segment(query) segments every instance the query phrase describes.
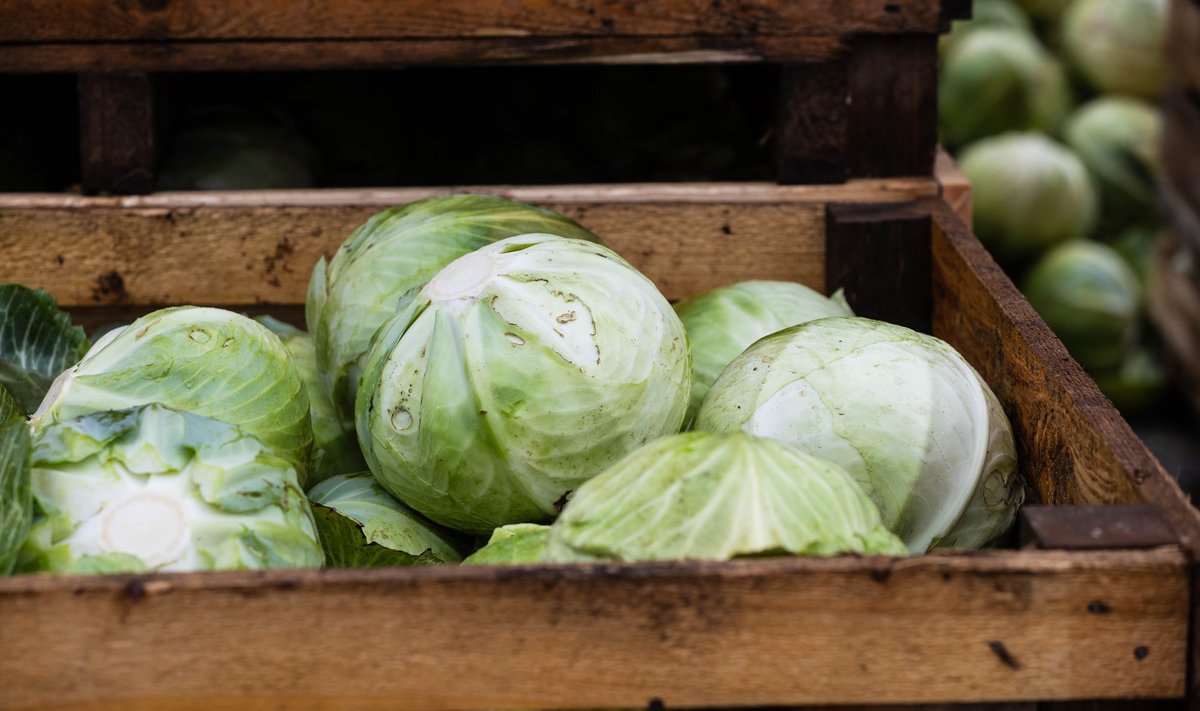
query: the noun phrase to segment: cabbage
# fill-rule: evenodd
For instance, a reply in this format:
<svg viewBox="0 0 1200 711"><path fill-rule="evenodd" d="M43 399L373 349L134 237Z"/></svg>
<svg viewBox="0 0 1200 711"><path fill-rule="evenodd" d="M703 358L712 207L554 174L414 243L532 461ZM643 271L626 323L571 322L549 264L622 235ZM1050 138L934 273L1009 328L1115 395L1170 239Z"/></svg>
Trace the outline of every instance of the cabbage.
<svg viewBox="0 0 1200 711"><path fill-rule="evenodd" d="M1077 157L1060 144L1038 134L1007 134L985 139L967 148L960 156L960 167L971 182L974 202L975 233L1001 262L1015 262L1033 257L1053 245L1086 235L1094 222L1097 199L1087 171Z"/></svg>
<svg viewBox="0 0 1200 711"><path fill-rule="evenodd" d="M1120 364L1114 369L1095 373L1093 377L1102 393L1109 398L1121 413L1127 417L1149 413L1160 404L1169 391L1169 385L1165 370L1156 350L1146 345L1136 345L1126 352Z"/></svg>
<svg viewBox="0 0 1200 711"><path fill-rule="evenodd" d="M1034 265L1025 282L1024 292L1029 301L1080 364L1089 371L1117 367L1137 336L1140 290L1136 274L1115 250L1103 244L1080 240L1060 246L1048 253Z"/></svg>
<svg viewBox="0 0 1200 711"><path fill-rule="evenodd" d="M974 0L971 20L953 22L951 32L939 38L939 51L943 56L950 47L967 35L977 30L985 28L1013 30L1033 33L1032 25L1024 10L1011 0Z"/></svg>
<svg viewBox="0 0 1200 711"><path fill-rule="evenodd" d="M154 405L111 412L100 412L49 424L36 435L32 459L32 490L42 517L35 525L22 551L22 569L79 572L181 571L286 567L320 567L323 558L308 505L291 464L269 451L260 441L227 423Z"/></svg>
<svg viewBox="0 0 1200 711"><path fill-rule="evenodd" d="M237 426L293 465L303 485L309 467L313 437L309 417L309 404L300 373L280 340L263 326L246 317L217 308L177 307L156 311L123 328L111 331L98 341L77 365L61 374L32 418L35 429L97 411L117 410L152 403L215 418Z"/></svg>
<svg viewBox="0 0 1200 711"><path fill-rule="evenodd" d="M1051 22L1056 21L1073 0L1019 0L1021 6L1030 16L1043 21ZM975 0L976 9L979 5L981 0Z"/></svg>
<svg viewBox="0 0 1200 711"><path fill-rule="evenodd" d="M442 268L459 257L502 238L528 233L550 233L566 237L595 240L595 236L574 222L551 211L496 197L473 195L455 195L422 200L378 213L351 234L328 263L323 259L316 265L309 285L305 318L316 345L318 364L340 415L351 418L363 362L373 334L395 313L402 296L429 281Z"/></svg>
<svg viewBox="0 0 1200 711"><path fill-rule="evenodd" d="M901 537L913 553L933 547L969 547L983 545L1007 530L1023 497L1016 469L1015 446L1011 428L993 394L966 361L945 342L900 326L859 318L829 318L787 329L758 341L727 368L714 383L697 416L696 430L725 432L738 430L778 440L843 467L878 504L884 524Z"/></svg>
<svg viewBox="0 0 1200 711"><path fill-rule="evenodd" d="M828 555L850 552L866 554L905 555L904 544L881 524L879 511L849 474L835 465L769 440L738 433L691 432L663 438L634 452L576 490L550 530L545 555L548 561L701 559L726 560L734 557L793 554Z"/></svg>
<svg viewBox="0 0 1200 711"><path fill-rule="evenodd" d="M191 111L166 151L157 185L159 190L228 190L306 188L316 186L316 152L287 119L273 112L260 112L232 106L205 106Z"/></svg>
<svg viewBox="0 0 1200 711"><path fill-rule="evenodd" d="M1071 108L1072 96L1062 66L1028 32L998 28L981 28L966 35L949 47L943 60L939 82L939 117L942 141L953 147L1006 131L1037 130L1049 133L1055 132Z"/></svg>
<svg viewBox="0 0 1200 711"><path fill-rule="evenodd" d="M279 337L290 354L304 383L310 406L310 417L314 440L314 458L309 484L322 481L335 475L366 471L367 465L359 448L352 418L340 418L319 373L313 339L305 332L269 316L260 316L255 319Z"/></svg>
<svg viewBox="0 0 1200 711"><path fill-rule="evenodd" d="M15 400L4 387L0 385L0 575L6 575L13 570L20 549L32 522L33 508L29 469L30 449L30 436L23 412Z"/></svg>
<svg viewBox="0 0 1200 711"><path fill-rule="evenodd" d="M784 328L819 318L854 315L840 291L830 298L798 283L770 281L747 281L718 288L679 303L675 309L686 329L691 346L693 368L691 397L685 422L691 422L711 384L725 367L746 348L758 339Z"/></svg>
<svg viewBox="0 0 1200 711"><path fill-rule="evenodd" d="M486 545L462 561L469 564L534 564L543 561L546 543L549 533L549 526L535 524L512 524L495 529Z"/></svg>
<svg viewBox="0 0 1200 711"><path fill-rule="evenodd" d="M438 523L480 535L507 524L550 519L560 498L634 448L661 435L680 430L690 387L690 365L683 325L654 285L611 250L586 241L533 233L502 240L452 262L419 292L410 295L374 339L359 389L356 426L363 452L374 474L391 494Z"/></svg>
<svg viewBox="0 0 1200 711"><path fill-rule="evenodd" d="M1114 96L1096 98L1082 107L1069 118L1064 130L1064 139L1088 169L1098 189L1101 225L1110 231L1135 223L1145 223L1155 220L1156 180L1160 170L1159 156L1162 121L1155 107L1133 98Z"/></svg>
<svg viewBox="0 0 1200 711"><path fill-rule="evenodd" d="M388 495L369 472L333 476L311 489L310 497L327 562L330 567L371 567L423 565L461 561L460 543L454 535L441 529Z"/></svg>
<svg viewBox="0 0 1200 711"><path fill-rule="evenodd" d="M1164 49L1168 7L1167 0L1075 0L1063 17L1063 44L1067 56L1080 74L1099 91L1125 94L1152 100L1161 94L1169 79L1170 73Z"/></svg>

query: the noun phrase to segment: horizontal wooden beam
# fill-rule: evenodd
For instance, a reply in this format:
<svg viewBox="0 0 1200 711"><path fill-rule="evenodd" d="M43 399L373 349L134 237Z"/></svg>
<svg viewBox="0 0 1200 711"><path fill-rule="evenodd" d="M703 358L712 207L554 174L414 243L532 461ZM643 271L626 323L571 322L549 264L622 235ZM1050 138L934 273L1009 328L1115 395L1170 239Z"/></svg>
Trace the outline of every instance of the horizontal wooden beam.
<svg viewBox="0 0 1200 711"><path fill-rule="evenodd" d="M180 0L113 3L109 0L7 0L0 8L0 42L130 42L331 39L364 39L580 37L636 37L842 35L865 33L936 33L947 24L942 0L820 0L736 2L729 0L643 0L634 4L609 0L309 0L299 5L293 0Z"/></svg>
<svg viewBox="0 0 1200 711"><path fill-rule="evenodd" d="M834 703L923 703L1080 698L1180 697L1185 683L1189 589L1186 557L1178 547L1136 551L991 551L910 558L791 558L721 563L519 567L446 566L431 568L128 576L22 576L0 579L0 679L0 708L201 709L233 707L267 710L291 701L313 706L410 709L752 706Z"/></svg>
<svg viewBox="0 0 1200 711"><path fill-rule="evenodd" d="M162 194L143 197L92 198L54 195L0 196L0 247L9 256L0 267L0 279L47 289L66 306L194 303L220 305L303 303L311 269L321 255L331 255L355 227L383 208L462 189L400 189L392 190L337 190ZM853 200L901 200L916 194L936 194L937 184L930 180L868 182L810 188L762 184L581 186L473 189L552 207L581 221L656 282L667 298L678 299L730 282L752 278L795 280L820 288L824 285L824 204L829 198Z"/></svg>

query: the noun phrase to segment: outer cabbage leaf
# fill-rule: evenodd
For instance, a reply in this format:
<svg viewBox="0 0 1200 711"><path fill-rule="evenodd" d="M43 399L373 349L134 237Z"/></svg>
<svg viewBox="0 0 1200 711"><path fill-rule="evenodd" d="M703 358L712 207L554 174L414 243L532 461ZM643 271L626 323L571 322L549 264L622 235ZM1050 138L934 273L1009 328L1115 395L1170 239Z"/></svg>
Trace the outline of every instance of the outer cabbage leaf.
<svg viewBox="0 0 1200 711"><path fill-rule="evenodd" d="M30 437L24 415L14 398L0 385L0 576L12 572L19 551L31 526L33 509L29 470L30 448Z"/></svg>
<svg viewBox="0 0 1200 711"><path fill-rule="evenodd" d="M428 282L439 270L457 258L497 240L521 234L541 232L596 241L596 237L570 219L551 211L502 198L479 195L453 195L422 200L376 214L349 236L329 263L319 262L310 281L306 307L306 323L315 340L320 368L335 405L344 416L353 417L358 380L372 337L395 312L403 294Z"/></svg>
<svg viewBox="0 0 1200 711"><path fill-rule="evenodd" d="M470 564L535 564L542 561L549 533L549 526L537 524L512 524L495 529L486 545L467 557L463 562Z"/></svg>
<svg viewBox="0 0 1200 711"><path fill-rule="evenodd" d="M310 495L329 567L378 567L420 565L457 562L463 560L460 551L462 544L455 534L442 529L394 499L382 489L369 472L333 476L313 488Z"/></svg>
<svg viewBox="0 0 1200 711"><path fill-rule="evenodd" d="M308 472L312 451L312 430L309 420L309 404L301 374L280 340L265 327L239 314L215 308L179 307L155 311L127 327L107 333L76 366L60 375L33 419L34 429L94 412L123 409L153 403L214 418L236 425L294 465L303 485Z"/></svg>
<svg viewBox="0 0 1200 711"><path fill-rule="evenodd" d="M319 373L313 339L303 331L269 316L255 318L279 337L290 354L303 380L309 401L314 443L313 467L309 479L309 486L336 475L364 471L368 467L359 448L352 418L340 418Z"/></svg>
<svg viewBox="0 0 1200 711"><path fill-rule="evenodd" d="M828 555L850 552L869 554L906 555L905 545L882 525L878 508L844 469L776 442L738 432L721 434L693 432L662 438L634 452L575 491L560 516L551 527L544 558L549 561L702 559L723 561L734 557L793 554Z"/></svg>
<svg viewBox="0 0 1200 711"><path fill-rule="evenodd" d="M697 417L696 430L743 431L777 440L840 465L859 482L879 506L885 524L916 553L935 545L966 547L983 545L1008 529L1024 494L1016 470L1015 447L1010 425L984 382L958 353L942 340L895 325L859 318L832 318L812 322L763 338L735 360L714 383Z"/></svg>
<svg viewBox="0 0 1200 711"><path fill-rule="evenodd" d="M33 412L48 390L55 377L79 360L88 349L89 344L82 328L72 325L69 315L59 309L55 300L49 293L15 284L0 284L0 382L16 400L25 414Z"/></svg>
<svg viewBox="0 0 1200 711"><path fill-rule="evenodd" d="M691 395L685 422L691 422L711 384L728 364L754 342L781 329L821 318L854 316L840 290L829 298L799 283L776 281L746 281L718 288L676 304L675 309L686 329L690 344L693 367Z"/></svg>
<svg viewBox="0 0 1200 711"><path fill-rule="evenodd" d="M506 524L543 521L553 517L558 499L644 442L680 430L690 387L690 366L683 324L653 284L612 251L594 243L548 235L525 235L502 240L455 261L405 304L374 340L359 392L356 429L371 470L390 493L439 524L482 535Z"/></svg>
<svg viewBox="0 0 1200 711"><path fill-rule="evenodd" d="M118 411L94 413L47 425L36 435L32 460L32 489L42 518L34 525L21 556L26 569L71 572L169 571L320 566L323 558L308 503L297 481L295 468L252 437L231 424L158 405L149 405Z"/></svg>

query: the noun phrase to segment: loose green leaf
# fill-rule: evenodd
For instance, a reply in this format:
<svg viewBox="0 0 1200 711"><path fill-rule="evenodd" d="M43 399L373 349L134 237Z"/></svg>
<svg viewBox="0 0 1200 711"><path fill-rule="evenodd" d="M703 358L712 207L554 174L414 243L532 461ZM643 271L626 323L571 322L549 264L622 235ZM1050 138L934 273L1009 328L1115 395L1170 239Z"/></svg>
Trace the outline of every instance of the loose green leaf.
<svg viewBox="0 0 1200 711"><path fill-rule="evenodd" d="M495 529L486 545L467 557L463 562L469 564L535 564L543 561L546 544L549 534L549 526L534 524L512 524Z"/></svg>
<svg viewBox="0 0 1200 711"><path fill-rule="evenodd" d="M0 387L0 575L6 575L13 570L20 549L31 526L33 510L29 468L30 450L30 437L25 418L16 402L4 387Z"/></svg>
<svg viewBox="0 0 1200 711"><path fill-rule="evenodd" d="M0 284L0 384L9 390L25 414L32 413L43 399L55 377L80 360L90 345L82 328L72 325L69 315L59 309L57 303L49 293L15 284Z"/></svg>
<svg viewBox="0 0 1200 711"><path fill-rule="evenodd" d="M461 561L461 544L455 534L442 529L394 499L382 489L368 471L352 474L334 476L318 484L310 493L328 567L346 568L426 565Z"/></svg>

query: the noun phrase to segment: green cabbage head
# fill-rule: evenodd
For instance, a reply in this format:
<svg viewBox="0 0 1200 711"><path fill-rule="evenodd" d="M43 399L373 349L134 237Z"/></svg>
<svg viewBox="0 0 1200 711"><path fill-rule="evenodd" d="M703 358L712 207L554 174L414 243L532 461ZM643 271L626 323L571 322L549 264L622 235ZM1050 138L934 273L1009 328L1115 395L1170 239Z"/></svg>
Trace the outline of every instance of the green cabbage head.
<svg viewBox="0 0 1200 711"><path fill-rule="evenodd" d="M373 473L390 493L439 524L483 535L505 524L543 521L552 517L562 496L645 442L681 429L690 386L690 364L683 324L652 283L611 250L591 242L541 233L503 239L452 262L419 292L414 292L375 337L364 371L356 408L359 441Z"/></svg>
<svg viewBox="0 0 1200 711"><path fill-rule="evenodd" d="M659 439L634 452L575 491L561 514L551 527L544 559L553 561L618 560L626 561L685 559L724 560L742 556L787 555L832 555L843 553L906 555L905 545L882 525L879 510L848 473L838 466L776 442L742 433L689 432Z"/></svg>
<svg viewBox="0 0 1200 711"><path fill-rule="evenodd" d="M293 465L303 485L310 465L313 435L309 419L309 403L301 374L278 337L250 318L218 308L176 307L156 311L123 328L110 331L91 348L80 362L58 377L32 419L35 429L90 413L124 409L154 403L232 423Z"/></svg>
<svg viewBox="0 0 1200 711"><path fill-rule="evenodd" d="M40 515L22 551L22 569L67 572L183 571L289 567L320 567L323 558L308 503L297 480L295 468L254 438L230 424L156 404L116 411L94 413L46 425L36 436L32 458L32 490Z"/></svg>
<svg viewBox="0 0 1200 711"><path fill-rule="evenodd" d="M755 341L784 328L820 318L854 315L840 291L829 298L799 283L776 281L745 281L717 288L676 304L675 309L686 329L691 346L693 369L692 387L686 422L691 422L711 384L725 367Z"/></svg>
<svg viewBox="0 0 1200 711"><path fill-rule="evenodd" d="M974 200L975 231L987 248L1003 263L1013 263L1032 258L1054 245L1087 235L1096 217L1097 199L1093 185L1084 165L1068 148L1040 134L1028 133L1010 133L982 140L970 146L960 155L960 167L971 182Z"/></svg>
<svg viewBox="0 0 1200 711"><path fill-rule="evenodd" d="M1169 81L1170 71L1166 58L1165 42L1168 20L1168 0L1074 0L1062 17L1062 41L1065 53L1079 73L1100 92L1124 94L1151 100L1159 96Z"/></svg>
<svg viewBox="0 0 1200 711"><path fill-rule="evenodd" d="M382 324L395 314L402 297L411 290L422 286L451 261L499 239L527 233L545 233L596 241L596 237L575 222L552 211L501 198L481 195L453 195L422 200L377 213L350 235L328 263L323 259L316 265L310 281L306 305L307 328L315 340L318 362L336 407L343 416L352 419L359 378L371 339Z"/></svg>
<svg viewBox="0 0 1200 711"><path fill-rule="evenodd" d="M29 467L30 453L30 435L22 407L4 386L0 385L0 576L11 573L17 561L17 556L31 525L33 510Z"/></svg>
<svg viewBox="0 0 1200 711"><path fill-rule="evenodd" d="M884 524L902 538L914 554L935 547L972 547L986 544L1009 528L1023 497L1011 428L992 392L960 354L943 341L900 326L861 318L830 318L787 329L759 341L736 359L717 379L700 409L695 429L722 432L739 431L772 438L837 464L850 473L878 504Z"/></svg>

